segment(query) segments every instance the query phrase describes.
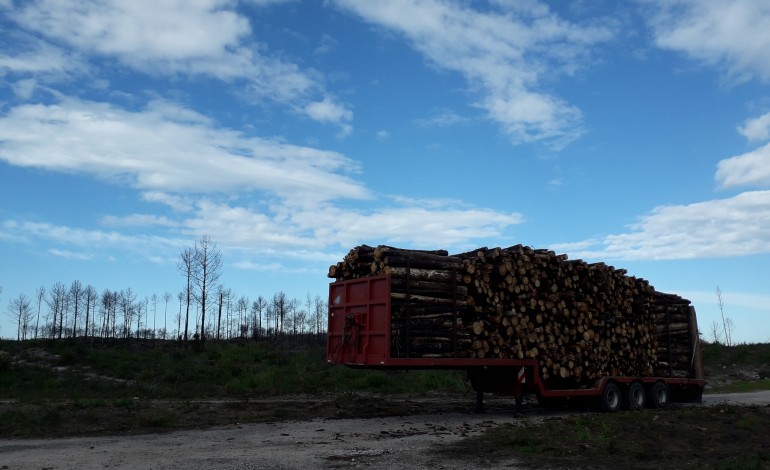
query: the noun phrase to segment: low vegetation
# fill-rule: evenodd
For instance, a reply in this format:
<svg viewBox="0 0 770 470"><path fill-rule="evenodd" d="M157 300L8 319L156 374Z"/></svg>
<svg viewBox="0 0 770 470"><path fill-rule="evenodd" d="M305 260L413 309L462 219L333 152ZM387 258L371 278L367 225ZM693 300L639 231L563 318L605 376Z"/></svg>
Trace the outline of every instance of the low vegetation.
<svg viewBox="0 0 770 470"><path fill-rule="evenodd" d="M729 346L717 343L704 344L703 348L705 371L707 380L706 393L746 392L764 390L770 390L770 343L746 344L740 344Z"/></svg>
<svg viewBox="0 0 770 470"><path fill-rule="evenodd" d="M473 398L460 371L381 371L359 370L325 364L323 337L307 336L302 341L266 342L244 341L181 344L177 341L84 339L0 341L0 437L8 438L140 433L313 417L373 417L456 411L472 412ZM532 407L528 414L535 420L511 420L511 424L489 429L485 434L435 449L444 455L489 467L514 458L531 467L611 468L770 468L770 439L763 430L770 429L770 407L687 407L606 414L577 412L572 415L541 418ZM707 343L704 352L709 391L770 389L766 373L770 360L770 344L729 346ZM428 403L408 400L416 397L439 398Z"/></svg>
<svg viewBox="0 0 770 470"><path fill-rule="evenodd" d="M516 422L490 429L482 434L451 445L441 446L434 449L440 455L450 455L456 460L481 463L488 468L495 468L500 462L513 460L533 468L610 469L770 469L770 438L766 431L770 426L770 407L721 406L716 408L684 407L673 410L584 414L548 419L538 426L521 426Z"/></svg>
<svg viewBox="0 0 770 470"><path fill-rule="evenodd" d="M324 351L317 341L284 343L248 342L208 342L203 350L195 343L185 346L173 341L156 341L49 340L24 342L0 341L0 348L10 358L0 370L3 385L0 389L0 398L25 401L55 399L103 399L138 398L159 399L249 398L305 394L315 395L353 392L412 393L420 394L437 391L457 391L463 386L458 374L441 371L409 371L409 380L403 380L405 372L359 371L344 367L325 365Z"/></svg>
<svg viewBox="0 0 770 470"><path fill-rule="evenodd" d="M302 341L282 342L207 342L204 348L193 342L186 346L174 341L79 339L18 341L0 341L0 436L20 437L162 430L306 416L352 416L357 405L367 409L356 399L360 395L416 396L439 393L453 394L465 391L464 374L450 371L373 371L326 365L321 336ZM373 413L379 413L377 406L368 406Z"/></svg>

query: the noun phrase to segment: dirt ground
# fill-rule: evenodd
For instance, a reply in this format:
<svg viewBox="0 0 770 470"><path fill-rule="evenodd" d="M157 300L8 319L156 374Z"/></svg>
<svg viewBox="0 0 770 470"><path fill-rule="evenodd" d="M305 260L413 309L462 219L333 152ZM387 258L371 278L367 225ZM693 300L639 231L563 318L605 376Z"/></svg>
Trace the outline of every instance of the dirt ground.
<svg viewBox="0 0 770 470"><path fill-rule="evenodd" d="M370 405L370 417L343 417L364 411L359 408L341 408L341 417L305 418L299 416L258 424L231 424L200 429L137 435L131 434L51 439L0 439L0 470L97 468L122 469L136 468L151 469L277 469L358 468L386 469L407 467L411 469L526 468L522 462L511 457L490 461L448 457L445 451L451 444L498 426L528 426L544 420L561 419L565 412L541 409L529 403L520 417L514 417L510 399L486 399L487 413L475 414L469 401L435 398L414 400L361 400L360 405ZM770 391L757 394L736 394L705 397L705 405L718 406L724 403L741 403L770 405ZM215 410L224 403L213 402L197 410ZM398 416L387 416L387 409L397 410ZM296 409L297 397L286 404ZM307 406L306 411L311 414L313 406ZM262 408L269 408L268 403L261 403Z"/></svg>
<svg viewBox="0 0 770 470"><path fill-rule="evenodd" d="M407 467L411 469L448 469L471 468L468 462L450 462L431 450L436 446L453 442L505 423L525 423L514 418L507 404L503 406L489 405L485 414L476 414L465 410L403 416L363 418L331 418L301 419L259 424L237 424L201 430L190 430L156 434L48 439L0 440L0 469L51 469L99 468L122 469L134 468L195 469L296 469L361 467L377 469ZM423 403L408 401L409 405L424 407L428 412L435 408L434 400ZM506 462L508 468L516 468L517 461ZM541 415L533 415L525 420L544 419ZM478 461L472 468L489 466ZM458 404L458 408L468 408L468 404Z"/></svg>

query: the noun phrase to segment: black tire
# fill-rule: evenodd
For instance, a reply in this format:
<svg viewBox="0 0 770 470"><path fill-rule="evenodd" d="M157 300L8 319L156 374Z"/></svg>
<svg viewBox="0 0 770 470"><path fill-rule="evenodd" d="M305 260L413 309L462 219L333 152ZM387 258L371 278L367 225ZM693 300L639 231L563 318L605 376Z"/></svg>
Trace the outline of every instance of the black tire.
<svg viewBox="0 0 770 470"><path fill-rule="evenodd" d="M657 382L648 389L647 396L647 402L649 407L658 409L667 407L670 402L670 392L667 385L663 382Z"/></svg>
<svg viewBox="0 0 770 470"><path fill-rule="evenodd" d="M632 411L638 411L644 409L646 400L646 395L645 390L642 384L638 382L633 382L625 389L624 402L625 409Z"/></svg>
<svg viewBox="0 0 770 470"><path fill-rule="evenodd" d="M600 410L606 412L615 412L621 409L622 403L622 396L619 387L613 383L607 383L605 386L600 399Z"/></svg>

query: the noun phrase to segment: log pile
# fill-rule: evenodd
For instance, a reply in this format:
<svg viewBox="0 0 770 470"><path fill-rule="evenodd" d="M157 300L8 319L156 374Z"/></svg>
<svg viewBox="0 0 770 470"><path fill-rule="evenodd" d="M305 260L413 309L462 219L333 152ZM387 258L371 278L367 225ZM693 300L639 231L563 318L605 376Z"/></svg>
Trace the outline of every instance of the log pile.
<svg viewBox="0 0 770 470"><path fill-rule="evenodd" d="M678 296L657 292L647 281L628 275L626 271L601 263L590 264L580 260L568 260L566 255L519 245L507 248L483 248L451 256L445 250L417 251L384 246L372 247L362 245L351 250L343 260L329 268L329 277L344 280L383 274L391 275L392 328L391 354L395 357L441 357L531 359L537 360L541 377L553 387L578 387L605 375L665 376L690 377L692 367L691 318L693 314L689 301Z"/></svg>
<svg viewBox="0 0 770 470"><path fill-rule="evenodd" d="M579 260L572 261L549 250L538 250L518 245L510 248L481 249L463 255L470 277L471 296L474 310L473 331L478 332L472 345L472 357L529 358L538 360L541 377L552 385L570 387L607 375L652 375L656 352L655 325L644 307L650 304L651 287L644 281L626 275L626 271L602 264L589 264Z"/></svg>

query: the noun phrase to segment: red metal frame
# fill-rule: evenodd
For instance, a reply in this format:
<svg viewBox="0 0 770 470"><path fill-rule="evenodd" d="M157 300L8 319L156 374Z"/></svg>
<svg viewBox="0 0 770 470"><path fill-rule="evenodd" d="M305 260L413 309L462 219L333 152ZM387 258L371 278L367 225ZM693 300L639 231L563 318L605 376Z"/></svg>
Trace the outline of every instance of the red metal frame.
<svg viewBox="0 0 770 470"><path fill-rule="evenodd" d="M330 283L327 349L327 363L332 364L343 364L349 367L403 369L428 369L435 368L469 370L494 368L497 372L507 367L515 377L523 367L525 371L526 382L515 387L530 393L538 393L544 397L583 397L600 395L608 381L623 385L635 382L649 384L661 381L673 387L693 387L703 389L705 381L700 378L640 377L608 376L596 381L591 388L569 389L547 389L540 375L537 359L465 358L391 358L390 301L390 276L383 275Z"/></svg>

